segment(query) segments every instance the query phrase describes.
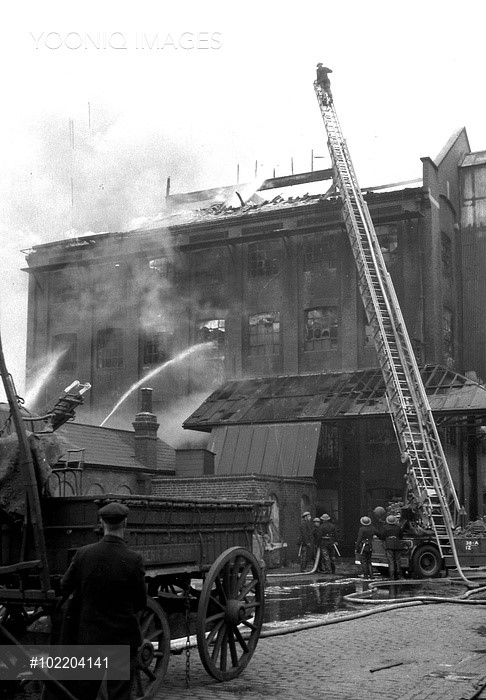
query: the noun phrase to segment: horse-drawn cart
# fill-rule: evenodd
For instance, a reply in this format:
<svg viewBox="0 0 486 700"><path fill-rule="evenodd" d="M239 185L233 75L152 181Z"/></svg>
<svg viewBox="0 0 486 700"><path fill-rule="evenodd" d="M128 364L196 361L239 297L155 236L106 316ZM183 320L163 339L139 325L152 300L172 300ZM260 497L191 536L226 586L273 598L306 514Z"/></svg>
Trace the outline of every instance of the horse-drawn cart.
<svg viewBox="0 0 486 700"><path fill-rule="evenodd" d="M95 542L102 536L97 509L113 499L129 506L126 538L128 545L142 555L147 573L148 603L140 618L143 642L139 649L133 694L138 699L152 697L162 681L167 668L174 637L179 638L178 650L188 652L194 637L206 671L221 682L233 678L246 667L256 647L262 623L264 607L264 583L261 563L252 552L252 540L257 526L268 521L270 504L266 502L165 499L160 497L110 494L86 496L43 497L39 492L33 461L12 382L5 369L0 340L0 368L19 442L21 471L24 475L26 509L24 518L10 518L0 511L0 643L22 643L17 632L22 626L42 617L52 618L59 602L60 580L76 550L81 546ZM65 690L58 683L50 687L61 697Z"/></svg>

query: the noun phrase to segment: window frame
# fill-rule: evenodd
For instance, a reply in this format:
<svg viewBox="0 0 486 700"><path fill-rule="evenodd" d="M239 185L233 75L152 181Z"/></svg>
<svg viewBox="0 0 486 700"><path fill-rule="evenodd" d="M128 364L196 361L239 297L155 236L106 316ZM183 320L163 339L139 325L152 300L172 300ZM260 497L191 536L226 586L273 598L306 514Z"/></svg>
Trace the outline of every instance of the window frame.
<svg viewBox="0 0 486 700"><path fill-rule="evenodd" d="M262 312L248 315L248 355L252 357L265 356L276 356L280 355L281 349L281 315L279 311L274 312ZM270 323L265 324L264 318L274 318ZM272 326L271 330L265 331L265 325ZM259 319L257 320L252 323L252 319ZM251 342L253 337L256 342ZM252 331L253 327L256 330Z"/></svg>
<svg viewBox="0 0 486 700"><path fill-rule="evenodd" d="M334 351L338 349L339 343L339 326L338 305L320 305L304 309L304 333L303 342L304 352ZM326 312L328 324L327 328L323 323L320 338L316 335L318 323L316 323L316 329L310 328L309 323L311 312L320 312L318 311ZM319 316L315 315L314 319L324 318L324 315ZM310 329L314 337L309 336ZM323 335L323 331L327 331L327 336Z"/></svg>

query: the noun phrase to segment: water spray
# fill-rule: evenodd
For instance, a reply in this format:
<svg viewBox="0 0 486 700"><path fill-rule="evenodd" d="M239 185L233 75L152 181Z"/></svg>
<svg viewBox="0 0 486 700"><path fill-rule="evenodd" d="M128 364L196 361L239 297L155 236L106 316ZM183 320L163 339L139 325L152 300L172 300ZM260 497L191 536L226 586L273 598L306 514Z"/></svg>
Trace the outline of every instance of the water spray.
<svg viewBox="0 0 486 700"><path fill-rule="evenodd" d="M185 350L170 360L156 367L135 383L126 391L111 411L100 424L102 428L109 419L118 409L131 394L152 378L164 370L169 366L177 363L202 350L206 350L210 347L214 346L214 342L210 342L200 343Z"/></svg>

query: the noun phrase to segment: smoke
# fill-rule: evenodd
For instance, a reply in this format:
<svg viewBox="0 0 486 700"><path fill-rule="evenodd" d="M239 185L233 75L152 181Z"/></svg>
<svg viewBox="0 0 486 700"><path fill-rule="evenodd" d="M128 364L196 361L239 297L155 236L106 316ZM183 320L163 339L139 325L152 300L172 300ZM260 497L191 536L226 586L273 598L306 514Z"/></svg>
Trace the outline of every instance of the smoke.
<svg viewBox="0 0 486 700"><path fill-rule="evenodd" d="M161 411L157 417L160 425L158 436L163 440L176 449L187 448L203 448L207 446L209 440L210 434L207 433L183 429L182 424L202 403L208 396L208 392L195 392L190 395L179 399L172 402L169 410Z"/></svg>

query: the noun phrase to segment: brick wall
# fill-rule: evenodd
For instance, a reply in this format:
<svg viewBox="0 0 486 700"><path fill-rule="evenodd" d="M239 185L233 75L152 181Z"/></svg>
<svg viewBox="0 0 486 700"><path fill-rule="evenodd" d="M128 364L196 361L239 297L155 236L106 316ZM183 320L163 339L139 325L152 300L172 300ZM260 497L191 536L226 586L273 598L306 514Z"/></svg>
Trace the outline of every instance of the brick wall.
<svg viewBox="0 0 486 700"><path fill-rule="evenodd" d="M152 495L179 498L194 498L224 500L266 500L270 497L275 498L278 504L278 530L280 534L280 540L287 543L286 554L288 562L297 561L299 530L302 510L308 510L315 515L316 485L314 479L288 479L259 475L244 475L240 476L210 476L195 478L160 478L152 480Z"/></svg>

